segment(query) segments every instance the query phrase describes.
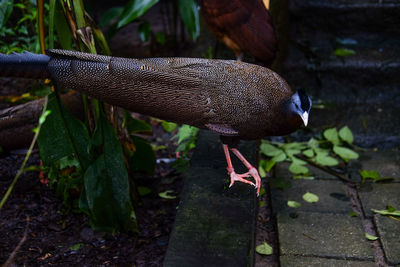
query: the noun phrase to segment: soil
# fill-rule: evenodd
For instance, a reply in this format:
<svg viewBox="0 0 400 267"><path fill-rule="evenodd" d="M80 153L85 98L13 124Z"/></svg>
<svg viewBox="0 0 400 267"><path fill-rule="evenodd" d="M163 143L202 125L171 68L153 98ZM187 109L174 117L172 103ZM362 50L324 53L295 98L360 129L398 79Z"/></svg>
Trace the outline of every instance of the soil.
<svg viewBox="0 0 400 267"><path fill-rule="evenodd" d="M151 193L142 197L139 203L135 207L140 233L121 233L113 235L101 232L96 232L91 229L88 222L88 218L85 214L68 211L62 204L61 198L55 195L55 190L40 182L38 172L26 172L20 178L0 214L0 262L4 263L9 259L12 265L23 266L47 266L51 265L62 266L69 264L84 266L132 265L137 266L161 266L166 252L170 233L172 229L184 177L170 165L162 161L157 164L153 177L140 173L134 173L135 182L139 186L145 186L151 188ZM4 195L23 161L25 150L18 150L13 152L3 152L0 156L0 196ZM163 131L159 123L153 121L154 136L149 139L156 145L165 145L166 149L157 151L157 158L173 159L176 146L170 139L172 135ZM38 166L40 162L39 153L35 150L26 166L34 165ZM163 199L157 194L166 190L172 190L177 197L173 199ZM15 249L17 254L11 256Z"/></svg>

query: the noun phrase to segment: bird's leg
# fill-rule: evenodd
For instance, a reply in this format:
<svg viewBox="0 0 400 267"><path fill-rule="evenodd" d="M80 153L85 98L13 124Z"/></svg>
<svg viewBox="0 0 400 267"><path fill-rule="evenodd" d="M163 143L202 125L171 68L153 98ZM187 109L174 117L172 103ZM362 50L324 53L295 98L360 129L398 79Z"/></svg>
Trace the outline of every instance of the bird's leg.
<svg viewBox="0 0 400 267"><path fill-rule="evenodd" d="M223 144L223 148L227 162L227 169L229 176L230 174L231 181L229 187L233 185L235 181L238 181L253 185L257 188L257 196L259 193L261 181L261 180L256 169L251 165L237 149L233 148L232 151L243 163L249 170L248 172L243 174L239 174L235 173L234 168L232 164L229 152L229 148L227 144ZM256 184L253 183L243 178L251 177L249 176L251 176L255 179L256 183Z"/></svg>
<svg viewBox="0 0 400 267"><path fill-rule="evenodd" d="M247 173L243 174L244 175L252 176L254 179L256 183L255 186L257 189L257 195L259 195L261 184L261 179L258 172L256 168L253 167L239 151L239 150L235 148L231 148L231 150L249 170Z"/></svg>

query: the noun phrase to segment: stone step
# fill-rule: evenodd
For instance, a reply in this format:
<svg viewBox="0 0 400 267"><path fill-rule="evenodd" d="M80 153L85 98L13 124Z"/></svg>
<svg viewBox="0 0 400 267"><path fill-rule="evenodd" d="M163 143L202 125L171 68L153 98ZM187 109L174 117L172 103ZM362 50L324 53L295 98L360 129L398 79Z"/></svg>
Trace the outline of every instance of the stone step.
<svg viewBox="0 0 400 267"><path fill-rule="evenodd" d="M355 0L351 1L345 0L292 0L288 2L291 16L291 24L294 31L304 36L315 36L317 32L328 32L337 36L346 35L356 32L364 33L376 34L388 36L398 36L400 33L400 15L400 2L396 0L387 0L383 1L373 0Z"/></svg>
<svg viewBox="0 0 400 267"><path fill-rule="evenodd" d="M339 103L361 103L378 104L389 103L393 105L400 105L400 49L380 49L353 47L356 54L344 57L338 57L333 54L334 50L326 47L322 47L310 49L306 48L301 50L299 45L289 45L288 59L284 64L282 76L286 79L291 86L295 88L301 87L309 89L310 93L317 99Z"/></svg>

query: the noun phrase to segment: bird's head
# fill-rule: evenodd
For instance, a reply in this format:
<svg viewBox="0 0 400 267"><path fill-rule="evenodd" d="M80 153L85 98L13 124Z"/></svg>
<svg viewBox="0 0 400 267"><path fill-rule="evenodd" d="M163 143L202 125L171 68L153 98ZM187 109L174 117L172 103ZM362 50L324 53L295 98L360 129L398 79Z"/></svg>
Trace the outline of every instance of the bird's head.
<svg viewBox="0 0 400 267"><path fill-rule="evenodd" d="M288 115L294 119L294 117L298 118L300 117L305 127L308 123L309 114L312 104L311 100L304 90L305 89L299 89L296 93L292 95L292 96L287 103L286 101L287 107Z"/></svg>

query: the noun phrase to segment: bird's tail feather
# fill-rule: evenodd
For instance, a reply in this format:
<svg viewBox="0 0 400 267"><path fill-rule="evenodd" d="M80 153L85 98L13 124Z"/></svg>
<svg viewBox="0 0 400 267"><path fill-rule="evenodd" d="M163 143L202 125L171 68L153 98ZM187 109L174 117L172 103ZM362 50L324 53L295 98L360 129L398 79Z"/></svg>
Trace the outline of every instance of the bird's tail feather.
<svg viewBox="0 0 400 267"><path fill-rule="evenodd" d="M20 54L18 53L13 53L9 55L4 54L0 54L0 77L15 77L34 78L38 79L43 78L50 78L50 74L47 69L48 64L50 57L46 55L40 54L35 54L28 52L24 52Z"/></svg>

